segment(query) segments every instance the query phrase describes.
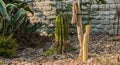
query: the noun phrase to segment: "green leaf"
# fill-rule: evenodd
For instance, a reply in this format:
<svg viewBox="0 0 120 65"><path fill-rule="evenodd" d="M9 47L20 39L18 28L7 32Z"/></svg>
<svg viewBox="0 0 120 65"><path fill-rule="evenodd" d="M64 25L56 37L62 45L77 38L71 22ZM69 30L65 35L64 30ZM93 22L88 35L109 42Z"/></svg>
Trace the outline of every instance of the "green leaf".
<svg viewBox="0 0 120 65"><path fill-rule="evenodd" d="M32 11L26 2L22 2L18 4L19 9L20 8L23 8L27 11L34 15L33 11Z"/></svg>
<svg viewBox="0 0 120 65"><path fill-rule="evenodd" d="M13 34L11 34L5 39L7 40L11 39L13 36Z"/></svg>
<svg viewBox="0 0 120 65"><path fill-rule="evenodd" d="M20 18L22 16L26 14L26 11L23 9L19 9L15 15L14 18L14 23L18 23L17 22Z"/></svg>
<svg viewBox="0 0 120 65"><path fill-rule="evenodd" d="M10 18L7 12L6 7L6 6L3 0L0 0L0 12L5 19L9 21L10 21Z"/></svg>
<svg viewBox="0 0 120 65"><path fill-rule="evenodd" d="M27 18L28 17L24 16L20 19L22 20L18 20L20 21L16 24L16 26L14 30L17 30L24 22L24 20L25 22Z"/></svg>
<svg viewBox="0 0 120 65"><path fill-rule="evenodd" d="M17 7L13 4L7 4L6 7L6 9L10 7L12 8L13 7Z"/></svg>
<svg viewBox="0 0 120 65"><path fill-rule="evenodd" d="M14 9L12 8L17 8L17 6L13 4L7 4L6 7L7 11L12 10Z"/></svg>
<svg viewBox="0 0 120 65"><path fill-rule="evenodd" d="M15 5L13 4L7 4L6 7L7 10L9 15L13 15L12 14L12 12L13 12L17 9L19 8ZM12 17L13 16L11 16L11 17Z"/></svg>

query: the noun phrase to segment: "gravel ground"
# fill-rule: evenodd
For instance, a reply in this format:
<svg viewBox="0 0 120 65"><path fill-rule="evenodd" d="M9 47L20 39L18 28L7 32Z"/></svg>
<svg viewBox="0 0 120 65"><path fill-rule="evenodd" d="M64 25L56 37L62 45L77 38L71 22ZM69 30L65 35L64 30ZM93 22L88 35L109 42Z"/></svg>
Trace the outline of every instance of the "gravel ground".
<svg viewBox="0 0 120 65"><path fill-rule="evenodd" d="M70 40L71 44L72 45L77 49L76 51L72 51L68 53L62 54L57 54L59 55L53 54L55 55L47 56L47 57L43 55L43 52L46 50L52 45L53 41L54 40L45 43L47 44L42 48L28 48L21 50L17 51L17 57L15 58L6 58L0 57L0 62L1 60L2 65L58 65L57 63L59 63L59 65L77 65L77 64L79 65L83 64L81 65L94 65L92 64L95 59L94 58L90 58L87 62L88 63L84 62L80 62L74 59L78 58L77 57L79 52L79 46L77 38L77 36L73 35L75 36L71 36ZM112 41L112 36L104 34L100 35L90 35L89 48L89 53L90 57L101 57L98 59L105 58L106 54L114 55L114 59L115 58L117 59L119 55L118 55L120 52L120 42L119 40L115 41ZM67 63L65 64L62 63Z"/></svg>

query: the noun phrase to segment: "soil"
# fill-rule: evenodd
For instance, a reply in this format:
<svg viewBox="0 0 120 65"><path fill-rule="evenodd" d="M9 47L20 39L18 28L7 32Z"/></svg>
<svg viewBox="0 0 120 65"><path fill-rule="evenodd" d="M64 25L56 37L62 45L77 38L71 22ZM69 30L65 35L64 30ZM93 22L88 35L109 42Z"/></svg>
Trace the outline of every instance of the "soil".
<svg viewBox="0 0 120 65"><path fill-rule="evenodd" d="M32 47L28 47L24 49L20 50L17 51L17 57L13 58L6 58L0 57L0 62L1 60L2 65L120 65L119 60L120 62L120 41L118 37L117 40L113 40L114 37L107 34L100 34L98 35L90 35L89 46L88 45L89 49L89 57L88 61L85 62L78 60L79 49L79 45L78 40L76 35L70 36L70 43L74 48L75 46L76 50L73 50L70 52L62 54L55 54L48 56L44 56L44 52L50 48L54 42L54 41L55 40L51 39L45 42L43 46L38 48L38 47L36 48Z"/></svg>

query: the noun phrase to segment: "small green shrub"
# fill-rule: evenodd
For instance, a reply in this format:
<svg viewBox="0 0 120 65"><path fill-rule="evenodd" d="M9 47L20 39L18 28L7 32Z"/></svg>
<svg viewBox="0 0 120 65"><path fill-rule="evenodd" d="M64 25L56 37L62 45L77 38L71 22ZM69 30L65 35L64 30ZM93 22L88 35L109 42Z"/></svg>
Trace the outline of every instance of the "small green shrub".
<svg viewBox="0 0 120 65"><path fill-rule="evenodd" d="M3 36L0 36L0 56L10 57L14 57L16 55L16 51L17 47L16 40L14 39L12 39L13 34L12 36L12 34L7 37Z"/></svg>
<svg viewBox="0 0 120 65"><path fill-rule="evenodd" d="M2 61L0 61L0 65L3 65L4 62Z"/></svg>
<svg viewBox="0 0 120 65"><path fill-rule="evenodd" d="M56 54L58 52L56 51L54 46L51 46L48 50L43 53L44 56L48 56L54 54Z"/></svg>

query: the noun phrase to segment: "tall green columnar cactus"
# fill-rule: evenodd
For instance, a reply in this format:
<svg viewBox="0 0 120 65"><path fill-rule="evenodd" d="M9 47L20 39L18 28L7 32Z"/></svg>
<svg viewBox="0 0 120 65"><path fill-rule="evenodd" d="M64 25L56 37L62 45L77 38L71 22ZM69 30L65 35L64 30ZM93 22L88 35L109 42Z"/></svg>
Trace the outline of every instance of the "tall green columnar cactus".
<svg viewBox="0 0 120 65"><path fill-rule="evenodd" d="M57 53L63 53L65 49L66 45L68 45L69 37L69 24L67 19L67 15L65 14L61 14L56 18L55 25L55 40L56 44L57 48L56 46Z"/></svg>

